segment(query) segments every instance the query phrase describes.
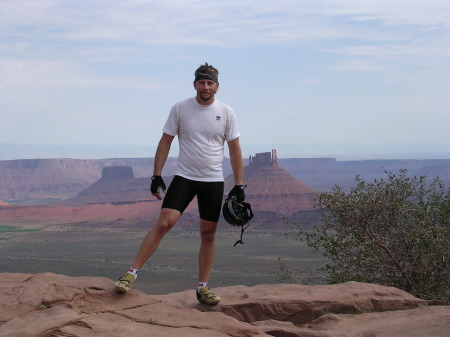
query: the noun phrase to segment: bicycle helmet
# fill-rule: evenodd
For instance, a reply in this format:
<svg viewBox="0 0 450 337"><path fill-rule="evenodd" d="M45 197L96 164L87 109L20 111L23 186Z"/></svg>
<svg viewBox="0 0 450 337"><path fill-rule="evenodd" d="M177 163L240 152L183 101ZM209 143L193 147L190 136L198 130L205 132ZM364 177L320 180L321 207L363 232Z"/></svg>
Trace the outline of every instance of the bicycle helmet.
<svg viewBox="0 0 450 337"><path fill-rule="evenodd" d="M250 203L243 202L239 203L233 198L227 198L224 203L222 210L223 215L226 222L233 226L243 226L247 224L254 216L251 207Z"/></svg>
<svg viewBox="0 0 450 337"><path fill-rule="evenodd" d="M254 216L251 207L250 203L243 202L239 203L236 199L232 197L225 200L222 210L223 215L226 222L233 226L240 226L241 228L240 240L236 241L235 246L238 244L244 244L243 240L243 236L245 229L249 226L244 227Z"/></svg>

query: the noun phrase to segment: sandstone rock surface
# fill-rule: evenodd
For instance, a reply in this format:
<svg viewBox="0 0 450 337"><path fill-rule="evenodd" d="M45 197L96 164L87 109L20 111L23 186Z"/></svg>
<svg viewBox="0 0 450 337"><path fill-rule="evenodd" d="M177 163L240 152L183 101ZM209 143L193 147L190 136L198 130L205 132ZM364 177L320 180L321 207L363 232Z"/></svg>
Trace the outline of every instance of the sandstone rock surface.
<svg viewBox="0 0 450 337"><path fill-rule="evenodd" d="M212 307L201 305L196 301L193 290L165 295L152 296L133 289L127 294L118 294L113 289L114 281L106 278L92 277L70 277L48 273L42 274L22 274L2 273L0 277L0 337L34 337L67 336L75 337L100 336L152 336L215 337L223 336L332 337L383 336L390 337L447 336L450 329L450 306L429 306L427 302L416 298L398 289L369 284L351 282L337 285L311 286L283 284L275 285L260 285L252 287L238 286L213 289L224 299L219 305Z"/></svg>

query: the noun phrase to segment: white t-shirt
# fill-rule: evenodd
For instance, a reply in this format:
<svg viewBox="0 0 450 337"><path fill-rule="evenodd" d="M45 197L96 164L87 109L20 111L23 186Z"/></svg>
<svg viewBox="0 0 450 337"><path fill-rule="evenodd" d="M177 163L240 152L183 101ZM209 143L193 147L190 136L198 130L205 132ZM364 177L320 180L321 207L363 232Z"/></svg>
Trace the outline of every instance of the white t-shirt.
<svg viewBox="0 0 450 337"><path fill-rule="evenodd" d="M188 179L199 181L224 181L222 165L224 154L224 142L232 140L240 136L238 124L233 109L220 101L215 100L213 104L205 106L198 103L194 97L179 102L173 106L163 129L163 132L172 136L178 136L179 142L179 161L177 174Z"/></svg>

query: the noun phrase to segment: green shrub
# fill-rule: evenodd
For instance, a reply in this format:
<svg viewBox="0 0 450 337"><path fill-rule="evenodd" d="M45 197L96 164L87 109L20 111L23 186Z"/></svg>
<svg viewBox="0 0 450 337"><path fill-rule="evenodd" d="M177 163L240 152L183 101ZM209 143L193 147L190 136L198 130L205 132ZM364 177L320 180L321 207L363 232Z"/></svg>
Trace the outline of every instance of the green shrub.
<svg viewBox="0 0 450 337"><path fill-rule="evenodd" d="M297 235L316 251L321 251L330 262L323 267L330 283L339 283L349 281L355 281L373 283L400 288L420 298L448 301L450 273L449 269L450 211L450 189L446 190L438 177L428 184L425 177L407 177L407 170L400 170L398 175L385 171L387 178L368 183L358 176L355 180L356 185L347 194L337 184L331 191L320 194L316 201L316 207L323 212L323 225L310 231L298 228Z"/></svg>

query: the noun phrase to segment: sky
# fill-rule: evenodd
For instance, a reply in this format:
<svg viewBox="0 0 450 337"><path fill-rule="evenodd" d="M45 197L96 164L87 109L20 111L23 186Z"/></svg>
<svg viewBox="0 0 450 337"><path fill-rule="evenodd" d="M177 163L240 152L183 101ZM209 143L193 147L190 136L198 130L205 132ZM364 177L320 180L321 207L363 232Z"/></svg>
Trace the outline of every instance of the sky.
<svg viewBox="0 0 450 337"><path fill-rule="evenodd" d="M177 101L196 95L192 84L195 69L206 61L219 69L220 87L216 97L233 108L238 118L242 135L240 140L244 156L277 148L278 157L356 156L360 155L387 156L421 153L430 156L450 156L450 0L223 0L125 0L0 0L0 152L0 159L24 155L17 146L30 150L29 157L43 155L38 151L52 145L62 157L70 157L74 148L85 149L75 155L89 157L88 151L98 150L95 155L153 156L170 109Z"/></svg>

